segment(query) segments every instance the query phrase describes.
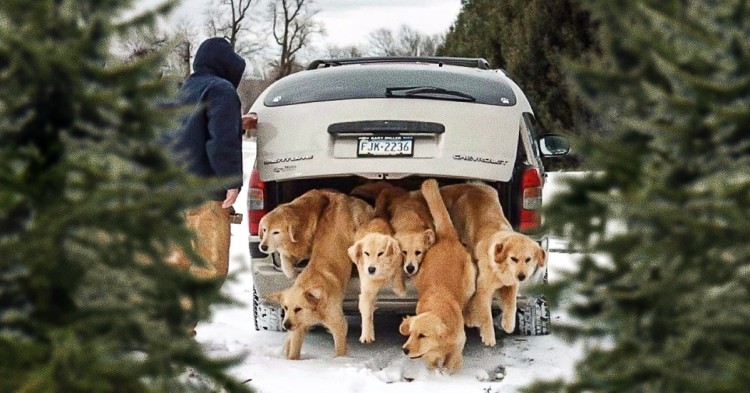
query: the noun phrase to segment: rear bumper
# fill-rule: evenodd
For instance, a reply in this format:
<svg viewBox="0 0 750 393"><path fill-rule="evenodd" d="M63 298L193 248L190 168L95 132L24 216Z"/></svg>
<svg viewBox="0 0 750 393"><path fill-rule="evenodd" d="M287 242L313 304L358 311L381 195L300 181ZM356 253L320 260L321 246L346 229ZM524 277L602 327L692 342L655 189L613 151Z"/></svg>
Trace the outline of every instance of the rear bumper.
<svg viewBox="0 0 750 393"><path fill-rule="evenodd" d="M253 276L253 283L262 303L267 303L264 298L271 293L284 290L293 285L294 280L287 278L281 271L279 258L277 254L268 255L260 252L258 248L259 240L257 236L251 236L249 244L251 256L251 268ZM413 314L417 303L417 292L411 281L407 279L406 283L407 295L402 298L395 294L388 285L379 292L376 306L377 312L386 313ZM358 314L358 298L360 291L360 282L358 277L355 273L349 281L343 305L345 314L352 315ZM536 283L542 280L546 282L547 273L545 268L536 273ZM519 303L528 302L536 296L529 294L521 294L519 298ZM548 248L548 241L544 238L538 241L546 252ZM496 300L493 304L493 310L499 310L499 305Z"/></svg>

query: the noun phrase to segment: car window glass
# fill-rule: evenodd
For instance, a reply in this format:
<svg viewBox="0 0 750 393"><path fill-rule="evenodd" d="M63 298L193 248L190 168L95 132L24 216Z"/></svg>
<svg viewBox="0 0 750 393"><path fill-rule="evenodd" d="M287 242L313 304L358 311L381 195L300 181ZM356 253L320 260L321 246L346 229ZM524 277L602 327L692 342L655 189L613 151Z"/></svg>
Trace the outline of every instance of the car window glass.
<svg viewBox="0 0 750 393"><path fill-rule="evenodd" d="M353 99L382 98L445 99L466 102L465 96L470 96L473 103L503 106L512 106L516 104L516 97L511 87L497 71L473 69L463 67L428 65L380 65L360 65L340 66L300 72L284 78L270 88L264 100L264 105L271 107L314 102ZM409 97L397 94L404 91ZM417 88L410 91L404 88Z"/></svg>

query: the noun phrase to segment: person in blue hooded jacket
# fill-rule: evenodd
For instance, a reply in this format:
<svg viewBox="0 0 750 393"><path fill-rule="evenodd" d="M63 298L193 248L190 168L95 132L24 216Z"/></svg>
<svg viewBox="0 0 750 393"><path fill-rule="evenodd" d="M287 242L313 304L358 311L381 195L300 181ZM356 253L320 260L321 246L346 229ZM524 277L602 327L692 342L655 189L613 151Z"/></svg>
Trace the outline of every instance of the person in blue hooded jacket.
<svg viewBox="0 0 750 393"><path fill-rule="evenodd" d="M207 196L207 202L186 212L187 226L193 231L195 239L193 244L196 250L208 263L204 268L188 263L184 253L172 254L171 262L190 269L197 277L208 279L223 279L227 276L230 235L230 208L236 201L242 182L242 127L241 104L237 90L246 66L244 59L236 54L229 42L222 38L209 38L199 46L193 64L194 71L180 89L179 104L190 110L190 114L183 119L179 130L168 135L167 140L178 163L190 173L201 177L225 179L228 183L228 188L209 192Z"/></svg>

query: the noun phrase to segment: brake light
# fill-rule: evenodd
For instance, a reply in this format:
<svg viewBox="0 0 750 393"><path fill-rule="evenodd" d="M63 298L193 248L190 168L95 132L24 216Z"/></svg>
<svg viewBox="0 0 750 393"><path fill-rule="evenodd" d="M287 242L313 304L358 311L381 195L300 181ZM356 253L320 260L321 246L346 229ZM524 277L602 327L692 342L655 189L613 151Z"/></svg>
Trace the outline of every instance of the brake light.
<svg viewBox="0 0 750 393"><path fill-rule="evenodd" d="M249 219L249 231L251 235L258 235L259 223L261 219L267 212L265 205L265 183L261 181L258 170L254 168L251 173L249 183L247 201L247 207Z"/></svg>
<svg viewBox="0 0 750 393"><path fill-rule="evenodd" d="M537 168L528 168L523 173L521 185L522 194L521 198L520 221L519 228L521 232L528 232L538 228L541 224L541 217L538 210L542 207L542 180Z"/></svg>

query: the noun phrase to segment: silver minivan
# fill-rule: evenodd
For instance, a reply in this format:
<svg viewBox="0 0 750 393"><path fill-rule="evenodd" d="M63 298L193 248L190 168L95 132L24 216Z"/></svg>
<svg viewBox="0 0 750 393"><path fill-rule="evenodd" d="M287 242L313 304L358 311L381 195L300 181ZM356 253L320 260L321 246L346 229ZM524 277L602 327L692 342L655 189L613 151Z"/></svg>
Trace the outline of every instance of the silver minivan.
<svg viewBox="0 0 750 393"><path fill-rule="evenodd" d="M491 69L485 59L430 57L387 57L316 60L305 70L281 79L265 89L249 110L257 116L257 155L248 190L249 242L254 283L254 321L257 330L282 330L283 309L263 301L265 295L291 286L293 282L282 273L278 254L267 255L259 251L258 223L266 212L314 188L331 188L347 193L357 186L370 181L387 181L410 190L418 189L424 178L436 178L441 185L470 181L483 181L497 190L506 216L516 230L532 234L540 223L539 209L545 176L542 158L567 154L568 144L566 138L553 134L539 135L531 105L520 88L503 70ZM549 314L544 297L526 293L520 298L516 330L520 335L548 334ZM386 288L380 292L377 312L414 313L417 292L410 285L407 298L398 297ZM358 315L359 284L355 268L344 303L344 313ZM546 249L545 239L537 236ZM539 280L547 279L545 270Z"/></svg>

